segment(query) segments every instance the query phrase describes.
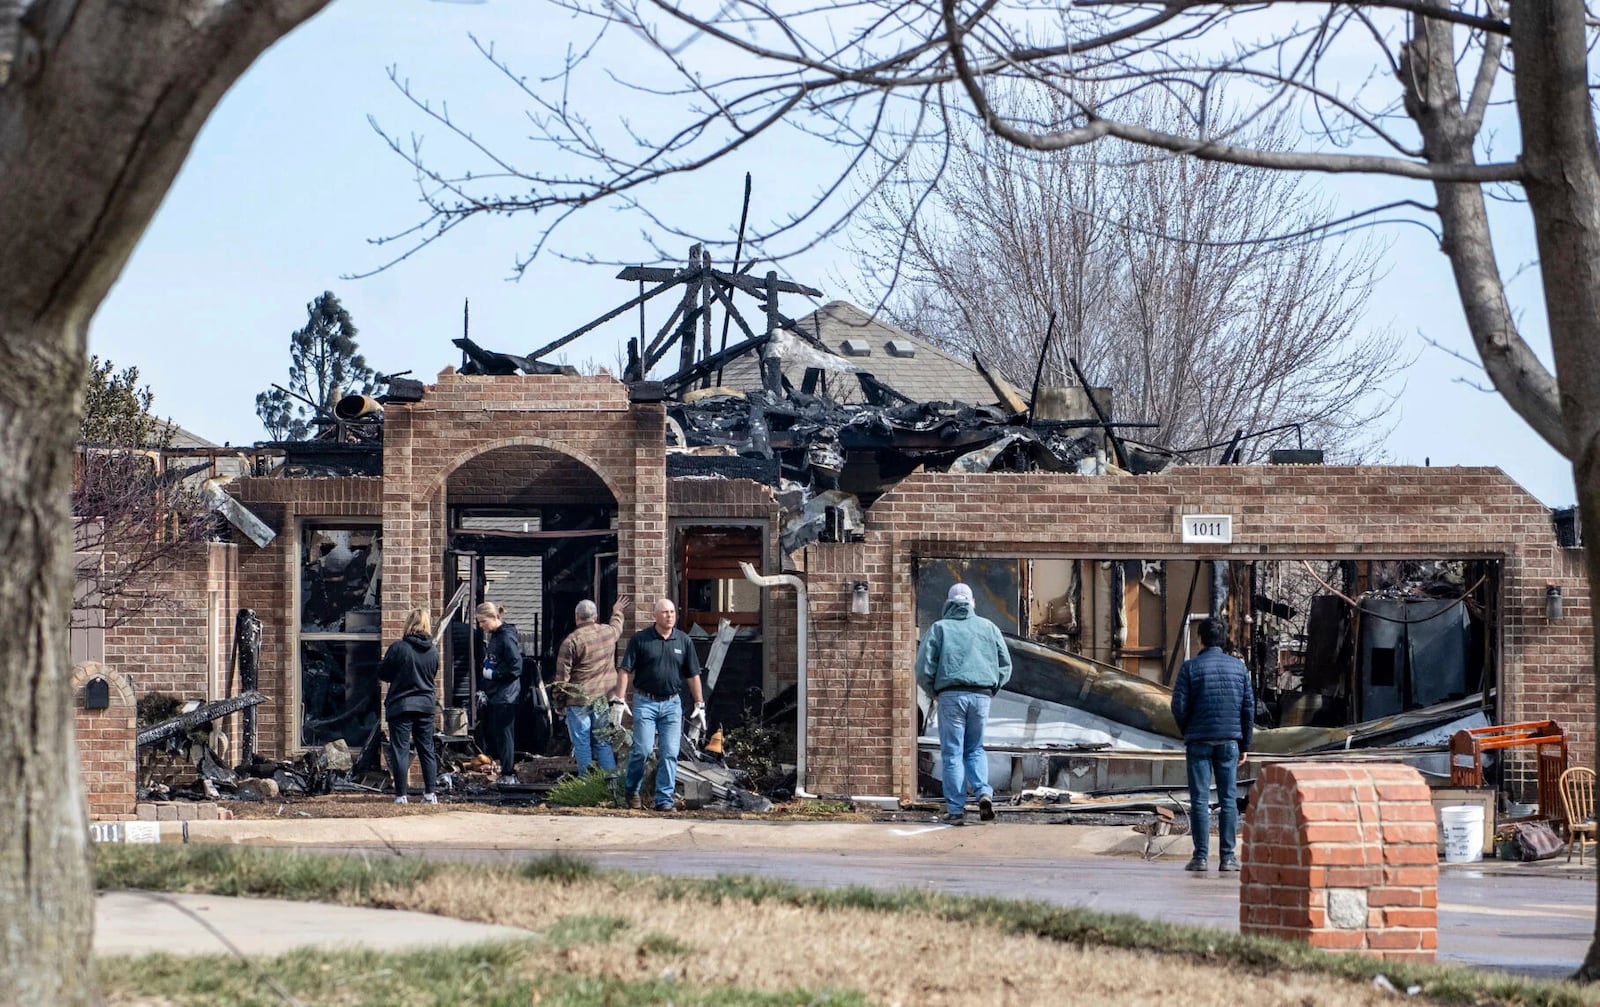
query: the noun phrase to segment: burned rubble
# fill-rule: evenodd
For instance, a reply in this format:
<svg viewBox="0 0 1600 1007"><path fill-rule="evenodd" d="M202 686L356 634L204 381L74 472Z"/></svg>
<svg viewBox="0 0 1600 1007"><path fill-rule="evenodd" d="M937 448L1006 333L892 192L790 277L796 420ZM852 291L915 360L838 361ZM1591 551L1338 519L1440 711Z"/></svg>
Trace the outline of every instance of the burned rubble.
<svg viewBox="0 0 1600 1007"><path fill-rule="evenodd" d="M797 322L779 310L778 294L818 296L809 286L715 267L700 251L681 269L624 269L640 295L532 352L491 349L462 331L457 374L534 380L422 382L391 374L378 397L352 396L319 420L313 441L259 445L274 479L343 479L306 498L336 507L284 509L295 488L255 484L256 523L285 539L260 556L288 574L264 634L275 642L282 703L270 752L314 752L276 760L257 754L250 726L234 769L197 722L150 744L182 764L141 778L152 788L260 798L385 790L379 666L386 520L399 493L357 476L384 476L385 409L407 465L415 465L450 428L434 414L428 440L418 433L436 389L445 414L481 391L512 429L503 440L448 448L465 461L431 470L428 498L407 497L389 598L451 598L437 620L444 711L440 799L533 805L570 784L574 767L551 693L554 658L576 602L659 588L629 579L628 529L662 528L666 588L702 655L720 654L724 682L706 681L713 738L685 749L680 796L686 806L748 811L804 791L806 718L835 716L805 694L804 610L775 612L759 577L813 563L798 552L817 542L858 545L868 567L882 558L910 566L915 597L880 598L880 584L830 582L829 618L874 618L914 606L916 631L926 630L955 579L975 587L979 612L1003 627L1018 673L993 703L990 775L1021 803L1065 819L1171 810L1181 785L1181 741L1169 711L1172 680L1195 646L1194 622L1225 617L1256 688L1261 758L1399 758L1439 777L1449 733L1489 722L1502 654L1502 560L1491 556L1366 554L1348 535L1309 554L1255 555L1162 536L1150 555L1067 554L1010 521L1004 555L985 555L981 532L908 551L874 553L873 506L900 486L898 501L934 492L926 474L1042 473L1079 478L1156 474L1200 498L1181 467L1197 460L1236 464L1247 441L1283 430L1239 431L1220 443L1170 451L1140 441L1150 424L1123 422L1074 360L1071 385L1018 391L982 360L963 361L895 332L873 344L851 330L823 332L824 315L861 310L836 302ZM471 613L477 600L506 603L518 620L529 683L516 715L517 764L502 768L478 750L474 676L482 651ZM631 468L609 471L582 439L574 450L519 413L579 408L598 398L630 441L625 466L646 455L665 419L660 449L668 487L646 516L626 497ZM658 298L673 305L670 318L627 341L621 384L571 376L573 367L543 360L584 333ZM914 716L918 770L921 798L937 795L927 696ZM909 363L939 354L964 380L916 380ZM241 696L263 686L241 672L259 662L260 622L253 648L236 639ZM1318 465L1321 453L1304 447L1270 453L1274 464ZM719 346L711 322L713 309L728 323ZM755 299L754 326L737 307Z"/></svg>

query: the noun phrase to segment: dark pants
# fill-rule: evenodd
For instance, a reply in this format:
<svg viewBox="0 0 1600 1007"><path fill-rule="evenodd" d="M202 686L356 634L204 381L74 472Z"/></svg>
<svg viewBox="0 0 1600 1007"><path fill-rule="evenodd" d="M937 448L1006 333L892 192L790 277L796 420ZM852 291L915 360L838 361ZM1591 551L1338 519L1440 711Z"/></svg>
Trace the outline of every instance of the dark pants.
<svg viewBox="0 0 1600 1007"><path fill-rule="evenodd" d="M488 704L482 707L484 743L488 754L499 762L501 776L513 775L515 770L514 734L517 708L514 703Z"/></svg>
<svg viewBox="0 0 1600 1007"><path fill-rule="evenodd" d="M390 765L396 796L407 795L407 779L412 745L414 739L422 772L425 793L432 794L436 789L438 763L435 745L433 713L400 713L388 717L390 737Z"/></svg>
<svg viewBox="0 0 1600 1007"><path fill-rule="evenodd" d="M1190 800L1190 821L1195 860L1208 860L1210 825L1210 792L1214 776L1219 804L1219 853L1221 861L1225 862L1235 859L1235 842L1238 814L1236 786L1239 747L1236 741L1190 742L1186 744L1187 776Z"/></svg>

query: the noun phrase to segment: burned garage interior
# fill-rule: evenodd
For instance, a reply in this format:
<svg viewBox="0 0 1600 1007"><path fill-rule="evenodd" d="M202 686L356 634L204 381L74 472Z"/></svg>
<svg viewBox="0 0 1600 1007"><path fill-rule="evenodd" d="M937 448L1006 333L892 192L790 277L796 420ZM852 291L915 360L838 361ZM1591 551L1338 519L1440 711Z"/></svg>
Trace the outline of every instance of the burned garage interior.
<svg viewBox="0 0 1600 1007"><path fill-rule="evenodd" d="M1153 446L1150 424L1117 419L1114 389L1094 387L1074 360L1066 384L1016 387L979 357L963 359L836 300L791 319L783 305L822 293L771 273L717 268L697 246L683 267L622 269L635 296L526 354L484 348L496 339L463 330L434 381L390 374L380 396L344 399L309 441L189 449L167 463L220 486L213 539L167 573L170 605L134 616L80 653L136 697L156 692L179 701L140 725L165 732L140 750L143 797L324 790L381 791L386 777L379 659L414 606L431 612L441 653L440 738L452 799L540 802L573 767L553 693L556 654L585 598L608 620L619 597L631 597L623 637L649 625L653 600L671 598L706 670L708 733L693 746L684 799L691 808L820 794L906 803L937 797L934 733L911 673L918 640L958 578L1006 635L1016 674L995 702L988 741L996 789L1109 795L1182 783L1181 743L1167 707L1177 667L1197 650L1196 621L1222 616L1256 686L1262 757L1398 756L1449 783L1445 742L1453 731L1526 721L1560 721L1575 761L1592 753L1588 610L1577 544L1559 542L1550 511L1495 469L1327 465L1296 429L1240 430L1225 443L1180 449ZM519 633L526 669L516 728L517 767L493 767L482 751L474 677L484 646L471 614L480 602L502 606ZM578 338L606 324L625 331L622 374L582 374L552 358ZM1520 797L1535 787L1536 766L1514 751L1492 761L1492 783ZM1194 516L1226 518L1226 533L1192 535ZM517 786L493 785L509 769Z"/></svg>
<svg viewBox="0 0 1600 1007"><path fill-rule="evenodd" d="M1005 784L1019 755L1019 777L1069 792L1183 783L1181 758L1144 763L1129 757L1086 770L1088 752L1181 752L1183 743L1169 712L1170 690L1180 665L1201 648L1194 628L1202 618L1221 617L1251 676L1257 702L1255 750L1280 756L1420 746L1417 754L1388 752L1438 780L1451 775L1437 743L1457 730L1486 726L1493 710L1497 669L1499 563L1491 559L1279 559L1264 561L1117 558L957 559L918 558L914 563L919 634L939 617L947 589L959 579L974 587L977 612L993 620L1006 636L1013 661L1013 678L994 701L987 739L994 754L991 778ZM919 698L920 781L937 789L930 755L938 749L927 696Z"/></svg>

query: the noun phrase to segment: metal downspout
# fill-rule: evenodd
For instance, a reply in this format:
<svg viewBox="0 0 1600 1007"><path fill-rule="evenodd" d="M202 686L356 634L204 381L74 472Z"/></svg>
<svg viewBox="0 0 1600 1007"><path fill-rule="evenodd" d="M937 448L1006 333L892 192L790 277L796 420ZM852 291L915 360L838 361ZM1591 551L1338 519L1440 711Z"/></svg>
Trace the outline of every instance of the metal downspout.
<svg viewBox="0 0 1600 1007"><path fill-rule="evenodd" d="M807 703L807 643L808 637L807 620L808 602L806 584L800 577L792 574L760 575L749 562L741 562L740 567L747 580L763 588L790 586L795 590L797 598L797 698L796 785L795 796L808 799L817 796L806 791Z"/></svg>

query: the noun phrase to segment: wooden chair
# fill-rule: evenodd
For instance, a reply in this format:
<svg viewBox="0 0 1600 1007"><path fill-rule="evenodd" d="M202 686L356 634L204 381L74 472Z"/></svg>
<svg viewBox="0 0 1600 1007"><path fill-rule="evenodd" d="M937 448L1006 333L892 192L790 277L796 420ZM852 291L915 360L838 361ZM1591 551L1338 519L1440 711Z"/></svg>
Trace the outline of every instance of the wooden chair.
<svg viewBox="0 0 1600 1007"><path fill-rule="evenodd" d="M1580 866L1585 863L1584 844L1595 844L1597 839L1595 816L1595 790L1596 774L1593 770L1582 767L1575 767L1565 771L1560 778L1560 790L1567 820L1569 843L1567 860L1570 862L1573 845L1578 847ZM1600 851L1596 858L1600 861Z"/></svg>

